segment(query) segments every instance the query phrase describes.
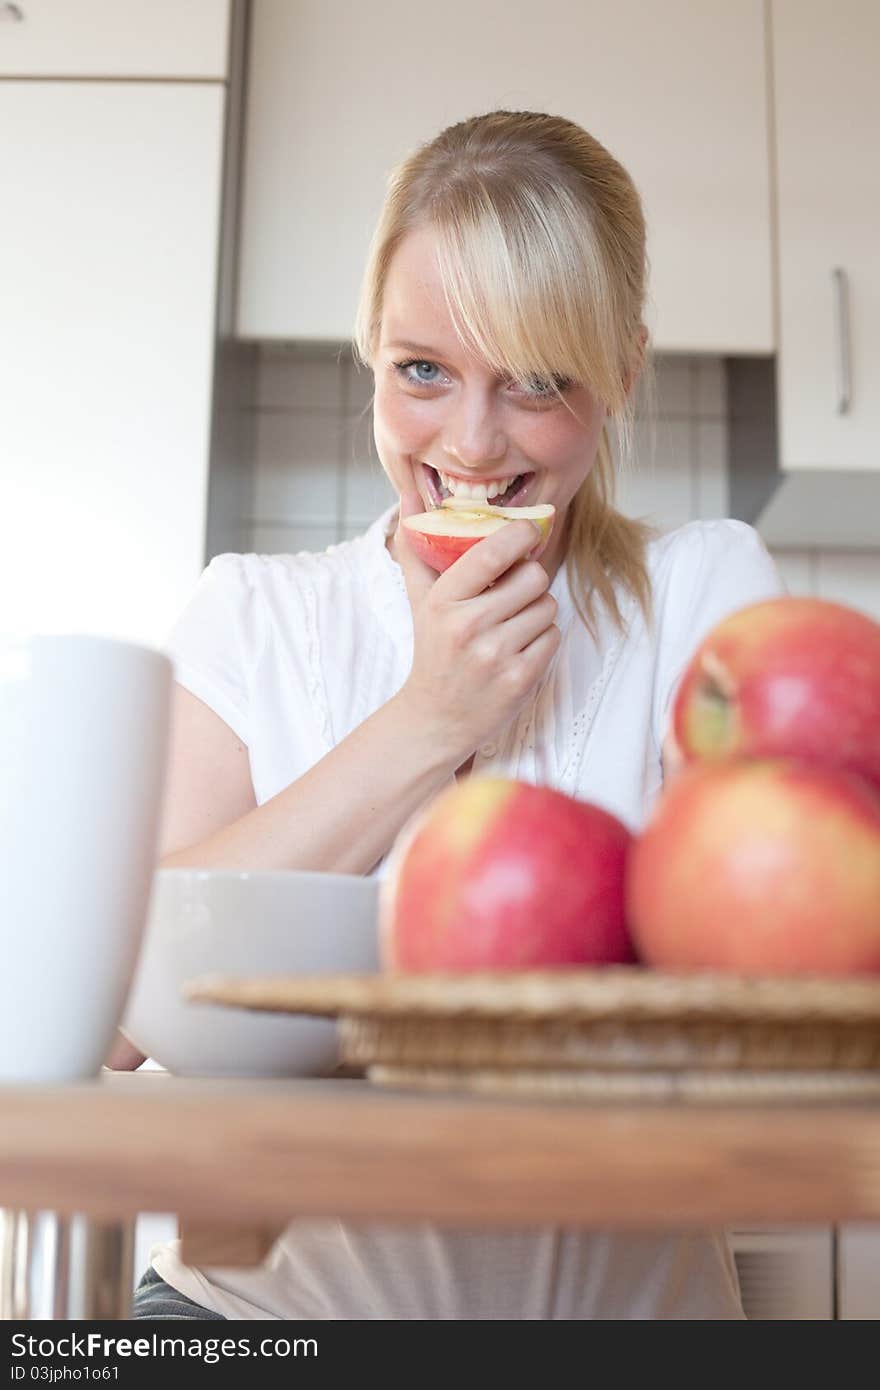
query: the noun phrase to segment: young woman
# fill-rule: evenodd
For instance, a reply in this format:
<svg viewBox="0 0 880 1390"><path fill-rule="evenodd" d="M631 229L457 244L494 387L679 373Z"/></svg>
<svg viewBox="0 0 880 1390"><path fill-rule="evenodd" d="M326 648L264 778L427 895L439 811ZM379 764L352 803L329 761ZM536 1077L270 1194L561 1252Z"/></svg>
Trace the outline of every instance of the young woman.
<svg viewBox="0 0 880 1390"><path fill-rule="evenodd" d="M163 839L163 866L381 873L386 854L407 819L453 778L489 771L557 787L603 805L638 830L661 788L670 709L679 677L705 631L738 606L785 592L764 545L750 527L732 520L693 522L661 537L613 508L614 471L630 461L633 386L645 367L645 230L639 198L627 173L593 137L564 118L499 111L457 124L411 155L393 174L367 265L355 334L358 353L374 374L374 429L379 458L401 499L360 536L317 555L219 555L209 565L167 645L176 667L173 735ZM491 1232L310 1221L293 1223L258 1271L194 1269L181 1264L177 1244L156 1248L136 1316L320 1319L741 1318L732 1261L720 1233L630 1234L560 1229ZM449 491L522 505L552 502L558 515L549 545L537 560L538 528L523 519L486 538L439 577L412 553L399 518L436 506Z"/></svg>

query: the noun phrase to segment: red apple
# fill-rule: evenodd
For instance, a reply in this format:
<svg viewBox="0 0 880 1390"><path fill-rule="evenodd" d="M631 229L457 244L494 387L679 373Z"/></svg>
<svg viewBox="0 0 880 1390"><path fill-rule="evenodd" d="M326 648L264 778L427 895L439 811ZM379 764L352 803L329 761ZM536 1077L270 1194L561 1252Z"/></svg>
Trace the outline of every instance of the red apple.
<svg viewBox="0 0 880 1390"><path fill-rule="evenodd" d="M634 958L624 919L625 865L632 838L626 826L605 810L551 789L509 779L476 776L445 790L412 819L397 838L380 891L380 939L383 963L389 968L412 972L511 969L630 961Z"/></svg>
<svg viewBox="0 0 880 1390"><path fill-rule="evenodd" d="M686 762L734 755L753 757L795 757L813 764L851 769L880 786L880 624L850 607L817 599L781 598L745 607L715 626L699 647L682 680L675 703L673 720L675 737Z"/></svg>
<svg viewBox="0 0 880 1390"><path fill-rule="evenodd" d="M880 795L868 781L845 771L812 767L793 761L730 761L686 768L665 792L630 855L627 886L628 922L641 958L650 965L671 969L712 968L762 974L809 974L842 975L880 970Z"/></svg>
<svg viewBox="0 0 880 1390"><path fill-rule="evenodd" d="M536 541L537 550L532 555L537 559L549 541L556 509L550 504L528 507L499 507L473 500L450 498L434 510L404 518L403 525L407 528L409 541L416 554L433 569L442 572L481 539L514 520L531 520L537 523L541 531L541 539Z"/></svg>

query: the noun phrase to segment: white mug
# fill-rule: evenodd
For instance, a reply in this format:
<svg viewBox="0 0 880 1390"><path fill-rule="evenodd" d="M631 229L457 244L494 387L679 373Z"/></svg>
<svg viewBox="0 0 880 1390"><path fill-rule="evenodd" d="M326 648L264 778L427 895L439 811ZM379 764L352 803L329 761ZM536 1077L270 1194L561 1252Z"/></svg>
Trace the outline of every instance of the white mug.
<svg viewBox="0 0 880 1390"><path fill-rule="evenodd" d="M0 636L0 1082L58 1082L95 1077L108 1053L124 1009L147 916L156 852L167 746L172 668L169 659L158 651L102 636Z"/></svg>

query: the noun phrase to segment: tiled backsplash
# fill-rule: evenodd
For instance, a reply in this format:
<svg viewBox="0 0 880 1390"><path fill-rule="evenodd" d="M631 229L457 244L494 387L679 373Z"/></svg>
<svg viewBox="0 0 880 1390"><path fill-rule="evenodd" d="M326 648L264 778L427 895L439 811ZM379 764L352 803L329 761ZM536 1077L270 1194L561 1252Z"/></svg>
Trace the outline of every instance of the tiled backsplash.
<svg viewBox="0 0 880 1390"><path fill-rule="evenodd" d="M300 345L261 345L258 356L252 504L243 548L261 553L317 550L361 532L395 498L375 453L371 417L372 375L364 369L358 371L348 349ZM726 369L722 358L672 356L658 359L656 418L640 411L636 434L636 463L633 472L621 479L617 502L627 514L646 516L667 530L693 519L728 516ZM859 607L880 619L880 549L876 551L780 550L772 551L791 593L826 597Z"/></svg>

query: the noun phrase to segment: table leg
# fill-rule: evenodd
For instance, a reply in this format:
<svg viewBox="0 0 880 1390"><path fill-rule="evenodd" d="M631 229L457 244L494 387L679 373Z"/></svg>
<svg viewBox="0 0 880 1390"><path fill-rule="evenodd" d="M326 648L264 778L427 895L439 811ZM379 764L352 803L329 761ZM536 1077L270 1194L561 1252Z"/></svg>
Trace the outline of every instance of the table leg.
<svg viewBox="0 0 880 1390"><path fill-rule="evenodd" d="M117 1320L130 1317L133 1282L134 1221L96 1222L83 1216L63 1217L51 1212L30 1213L6 1210L0 1213L0 1317L6 1320Z"/></svg>

